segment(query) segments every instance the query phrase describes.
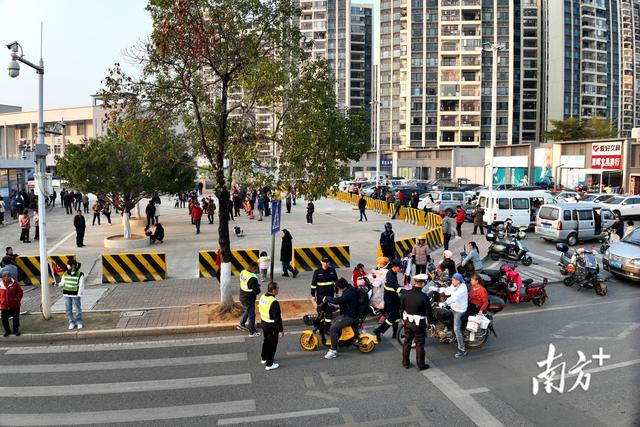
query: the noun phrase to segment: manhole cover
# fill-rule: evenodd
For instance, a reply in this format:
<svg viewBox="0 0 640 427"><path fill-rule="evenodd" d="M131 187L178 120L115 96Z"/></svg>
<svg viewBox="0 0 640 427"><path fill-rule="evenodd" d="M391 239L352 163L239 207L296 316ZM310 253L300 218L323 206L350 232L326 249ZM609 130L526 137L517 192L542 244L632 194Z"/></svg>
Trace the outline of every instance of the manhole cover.
<svg viewBox="0 0 640 427"><path fill-rule="evenodd" d="M123 312L121 315L121 317L138 317L143 315L145 311L139 310L135 311L131 311Z"/></svg>

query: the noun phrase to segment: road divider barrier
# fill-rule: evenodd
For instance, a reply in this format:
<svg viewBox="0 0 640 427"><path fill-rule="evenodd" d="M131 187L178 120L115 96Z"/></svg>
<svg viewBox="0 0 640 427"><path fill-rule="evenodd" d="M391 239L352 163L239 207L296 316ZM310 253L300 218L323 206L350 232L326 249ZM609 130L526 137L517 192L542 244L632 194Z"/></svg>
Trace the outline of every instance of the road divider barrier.
<svg viewBox="0 0 640 427"><path fill-rule="evenodd" d="M241 271L249 267L249 265L258 263L259 253L259 249L236 249L231 251L231 272L233 276L239 276ZM219 267L216 263L216 251L199 251L199 278L211 278L216 277Z"/></svg>
<svg viewBox="0 0 640 427"><path fill-rule="evenodd" d="M411 252L416 242L414 237L410 237L406 238L395 240L395 249L397 258L401 258L409 252ZM382 256L382 250L380 245L378 245L378 257Z"/></svg>
<svg viewBox="0 0 640 427"><path fill-rule="evenodd" d="M425 228L427 229L431 229L435 228L443 226L442 225L442 217L439 215L432 212L427 212L425 216Z"/></svg>
<svg viewBox="0 0 640 427"><path fill-rule="evenodd" d="M293 265L296 270L313 271L320 267L322 258L326 256L331 260L331 266L338 268L346 268L350 267L350 247L347 245L334 245L330 246L298 247L293 247Z"/></svg>
<svg viewBox="0 0 640 427"><path fill-rule="evenodd" d="M102 283L126 283L150 281L157 281L166 279L167 266L166 261L166 255L163 253L121 253L117 254L102 254Z"/></svg>
<svg viewBox="0 0 640 427"><path fill-rule="evenodd" d="M414 208L405 208L405 216L404 218L405 222L420 226L424 226L426 223L426 213L422 210Z"/></svg>
<svg viewBox="0 0 640 427"><path fill-rule="evenodd" d="M40 286L41 282L40 274L41 270L40 260L40 256L20 256L16 258L16 262L18 269L18 279L24 284L30 284L36 286ZM66 266L69 260L76 259L76 255L67 254L65 255L52 255L48 256L49 269L48 284L54 284L54 278L52 275L56 277L56 281L57 283L66 269Z"/></svg>
<svg viewBox="0 0 640 427"><path fill-rule="evenodd" d="M428 246L432 252L433 251L443 246L444 239L443 238L442 227L438 227L426 231L421 234L425 239L427 247Z"/></svg>
<svg viewBox="0 0 640 427"><path fill-rule="evenodd" d="M395 219L404 220L405 216L405 208L404 206L400 206L400 207L397 214ZM392 218L395 213L396 209L395 205L393 203L389 208L389 210L387 214L388 217Z"/></svg>

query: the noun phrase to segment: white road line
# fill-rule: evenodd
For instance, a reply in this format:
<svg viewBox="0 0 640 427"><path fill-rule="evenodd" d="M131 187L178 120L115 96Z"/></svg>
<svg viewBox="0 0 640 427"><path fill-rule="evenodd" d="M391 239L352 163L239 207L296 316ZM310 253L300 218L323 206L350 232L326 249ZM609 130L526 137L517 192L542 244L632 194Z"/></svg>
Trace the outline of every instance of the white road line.
<svg viewBox="0 0 640 427"><path fill-rule="evenodd" d="M559 257L555 259L552 259L535 253L529 252L529 253L533 259L534 263L539 260L541 260L554 265L558 263L559 261Z"/></svg>
<svg viewBox="0 0 640 427"><path fill-rule="evenodd" d="M87 395L116 394L135 392L145 392L197 388L223 386L251 384L251 374L228 375L192 378L186 378L129 382L123 382L88 384L81 384L37 386L11 387L0 387L0 394L4 397L47 397L68 396Z"/></svg>
<svg viewBox="0 0 640 427"><path fill-rule="evenodd" d="M129 369L138 369L153 368L169 366L181 366L242 361L247 361L247 353L228 353L203 356L183 357L172 358L131 360L99 362L57 364L32 364L10 365L2 365L3 369L0 371L0 375L42 373L54 372L95 371Z"/></svg>
<svg viewBox="0 0 640 427"><path fill-rule="evenodd" d="M557 257L556 262L559 262L559 257L560 253L559 251L549 250L544 251L549 254L555 255Z"/></svg>
<svg viewBox="0 0 640 427"><path fill-rule="evenodd" d="M547 277L549 279L553 279L551 278L558 280L562 278L562 277L559 271L555 271L545 267L538 265L532 265L528 267L525 268L530 269L532 269L536 271L538 271L544 274L543 278L544 277ZM527 273L526 272L528 271L524 268L523 268L518 271Z"/></svg>
<svg viewBox="0 0 640 427"><path fill-rule="evenodd" d="M26 414L9 414L3 413L0 419L0 426L34 426L108 424L177 419L197 417L202 417L249 412L253 412L257 409L254 400L235 401L206 404L120 410L89 412Z"/></svg>
<svg viewBox="0 0 640 427"><path fill-rule="evenodd" d="M490 389L489 389L485 387L479 387L477 388L463 390L467 393L470 394L476 394L490 392Z"/></svg>
<svg viewBox="0 0 640 427"><path fill-rule="evenodd" d="M500 260L496 261L495 261L486 268L488 269L495 269L500 265L502 261Z"/></svg>
<svg viewBox="0 0 640 427"><path fill-rule="evenodd" d="M640 298L626 298L621 300L614 300L597 302L588 304L588 303L579 304L571 305L565 305L550 307L546 307L543 309L538 308L534 309L524 310L511 312L501 313L497 314L497 316L502 317L518 316L519 315L528 314L545 313L551 311L572 309L576 308L587 309L592 306L608 304L618 304L626 302L638 301Z"/></svg>
<svg viewBox="0 0 640 427"><path fill-rule="evenodd" d="M67 240L71 237L76 234L74 230L73 232L71 232L67 235L61 240L52 247L51 248L47 253L50 254L57 249Z"/></svg>
<svg viewBox="0 0 640 427"><path fill-rule="evenodd" d="M461 388L456 382L440 369L435 366L433 362L429 361L430 367L427 371L422 371L422 375L430 381L434 385L465 415L475 424L482 427L495 426L504 426L499 420L473 398L472 394ZM391 340L392 344L401 352L402 348L396 340Z"/></svg>
<svg viewBox="0 0 640 427"><path fill-rule="evenodd" d="M151 341L107 343L53 346L8 347L0 348L0 350L6 350L6 354L39 354L56 353L79 352L114 351L174 347L193 346L223 344L244 343L246 338L242 336L228 336L221 337L186 339Z"/></svg>
<svg viewBox="0 0 640 427"><path fill-rule="evenodd" d="M612 370L615 369L622 368L638 364L640 364L640 359L631 360L610 365L583 370L584 373L594 373ZM574 374L569 374L565 375L565 378L568 377L578 376L580 374L578 373Z"/></svg>
<svg viewBox="0 0 640 427"><path fill-rule="evenodd" d="M340 412L340 409L336 407L332 407L326 408L312 410L308 410L271 414L264 415L243 417L222 419L218 420L218 425L232 425L250 423L255 423L267 421L302 417L331 414L336 414Z"/></svg>

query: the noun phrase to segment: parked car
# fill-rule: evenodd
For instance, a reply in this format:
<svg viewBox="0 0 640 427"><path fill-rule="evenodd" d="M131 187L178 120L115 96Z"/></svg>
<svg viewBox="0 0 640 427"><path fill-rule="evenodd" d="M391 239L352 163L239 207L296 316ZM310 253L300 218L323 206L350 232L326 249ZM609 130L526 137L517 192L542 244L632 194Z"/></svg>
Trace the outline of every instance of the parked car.
<svg viewBox="0 0 640 427"><path fill-rule="evenodd" d="M572 247L580 241L597 239L602 237L606 229L613 225L614 221L613 212L598 203L576 203L546 204L540 207L536 219L535 233L547 241L564 241Z"/></svg>
<svg viewBox="0 0 640 427"><path fill-rule="evenodd" d="M601 203L605 206L611 209L614 214L623 217L627 217L636 216L640 215L640 196L615 196Z"/></svg>
<svg viewBox="0 0 640 427"><path fill-rule="evenodd" d="M624 237L618 242L614 243L607 249L603 255L603 268L616 276L624 277L637 282L640 281L640 227L636 227L634 231Z"/></svg>
<svg viewBox="0 0 640 427"><path fill-rule="evenodd" d="M615 196L613 194L605 193L590 193L585 195L580 198L579 202L587 202L600 203L604 202L609 199L610 199Z"/></svg>
<svg viewBox="0 0 640 427"><path fill-rule="evenodd" d="M556 201L560 203L569 202L576 202L580 200L580 195L576 192L566 191L562 191L564 192L550 192L554 197Z"/></svg>

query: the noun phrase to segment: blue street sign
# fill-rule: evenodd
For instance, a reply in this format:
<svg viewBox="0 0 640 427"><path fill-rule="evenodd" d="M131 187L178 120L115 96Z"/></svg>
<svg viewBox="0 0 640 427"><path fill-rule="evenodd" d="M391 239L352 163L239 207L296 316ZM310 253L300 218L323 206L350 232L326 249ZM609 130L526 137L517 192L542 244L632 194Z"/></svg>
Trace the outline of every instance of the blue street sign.
<svg viewBox="0 0 640 427"><path fill-rule="evenodd" d="M271 201L271 234L273 235L277 234L280 230L281 206L281 201Z"/></svg>
<svg viewBox="0 0 640 427"><path fill-rule="evenodd" d="M380 166L392 166L393 162L393 160L391 159L381 159L380 162Z"/></svg>

